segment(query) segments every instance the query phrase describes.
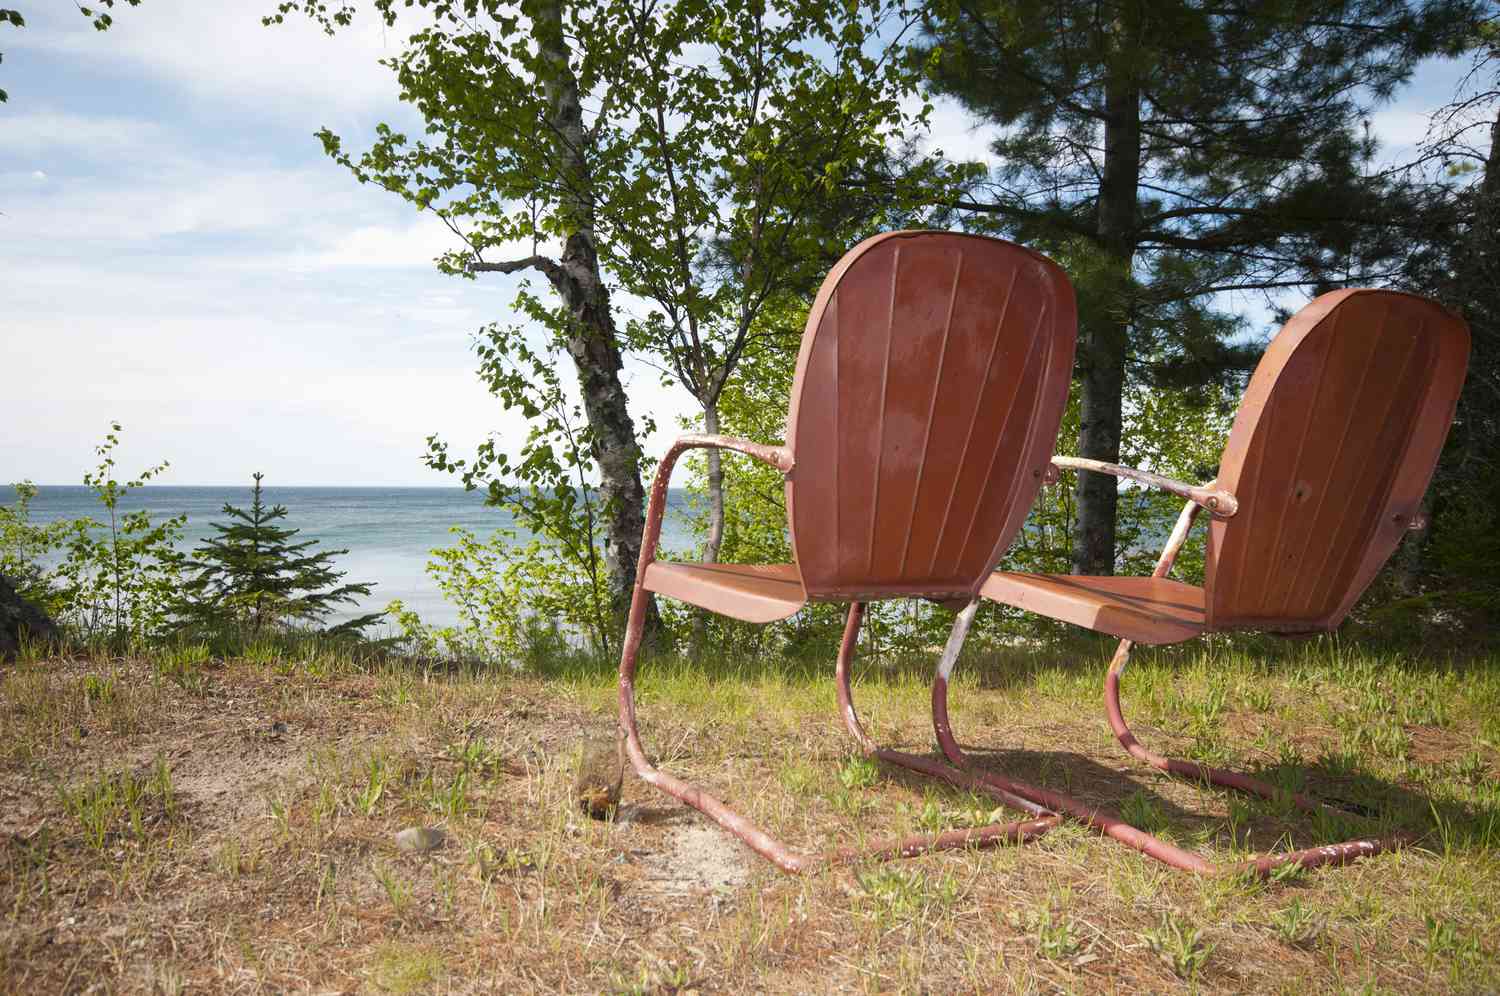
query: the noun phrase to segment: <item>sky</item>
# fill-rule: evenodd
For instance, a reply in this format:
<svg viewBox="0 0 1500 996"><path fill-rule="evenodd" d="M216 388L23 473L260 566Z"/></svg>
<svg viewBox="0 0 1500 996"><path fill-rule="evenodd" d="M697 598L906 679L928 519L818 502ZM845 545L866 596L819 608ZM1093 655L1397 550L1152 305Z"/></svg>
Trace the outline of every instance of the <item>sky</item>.
<svg viewBox="0 0 1500 996"><path fill-rule="evenodd" d="M488 322L508 322L519 277L488 274L474 281L438 274L431 261L455 242L443 225L383 190L361 185L324 155L314 133L326 125L352 149L365 148L378 122L417 132L419 124L378 60L398 53L402 38L367 16L332 39L302 20L263 28L271 0L151 0L116 12L114 28L101 35L65 0L23 0L24 30L0 29L0 85L11 97L0 109L0 426L0 481L78 484L111 420L125 426L118 467L125 474L165 459L173 465L160 484L243 485L257 469L279 485L445 486L457 482L422 465L426 437L437 432L462 456L490 432L513 450L525 431L478 382L471 337ZM1448 100L1465 65L1433 61L1421 67L1412 85L1371 120L1387 159L1398 159L1424 134L1428 112ZM693 405L685 390L663 386L657 370L628 361L625 376L635 418L652 415L659 427L645 448L659 456ZM929 141L954 158L984 158L989 137L953 105L939 104Z"/></svg>

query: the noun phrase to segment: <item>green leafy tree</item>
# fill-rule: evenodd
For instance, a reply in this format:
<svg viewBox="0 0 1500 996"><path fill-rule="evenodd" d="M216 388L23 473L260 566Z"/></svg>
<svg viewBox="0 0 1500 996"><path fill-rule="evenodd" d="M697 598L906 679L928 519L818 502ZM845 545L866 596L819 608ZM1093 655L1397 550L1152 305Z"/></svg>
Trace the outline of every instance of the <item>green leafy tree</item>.
<svg viewBox="0 0 1500 996"><path fill-rule="evenodd" d="M44 563L48 556L63 547L72 528L67 520L59 520L48 523L33 523L30 516L30 505L38 493L37 487L28 480L12 484L16 497L14 505L0 506L0 574L6 577L22 597L42 607L51 615L57 615L62 609L50 570Z"/></svg>
<svg viewBox="0 0 1500 996"><path fill-rule="evenodd" d="M1118 460L1129 384L1194 384L1243 369L1254 359L1237 321L1209 306L1216 293L1326 287L1390 277L1408 241L1390 220L1418 221L1395 181L1366 168L1375 143L1358 125L1371 105L1390 97L1422 56L1451 49L1476 4L1463 0L1388 3L1381 0L1279 0L1273 3L993 0L939 0L930 7L927 46L936 90L956 97L976 115L1005 128L992 147L998 162L988 182L960 205L986 223L1068 259L1080 302L1078 453L1089 458ZM1117 481L1105 475L1081 473L1076 484L1072 568L1082 573L1111 573L1117 559Z"/></svg>
<svg viewBox="0 0 1500 996"><path fill-rule="evenodd" d="M901 147L924 128L929 107L904 101L916 90L920 72L900 43L919 18L901 3L815 4L777 0L680 0L670 4L621 5L629 30L618 34L623 43L609 58L618 112L608 139L631 163L606 198L616 221L607 264L628 292L650 303L648 314L628 324L628 343L693 395L705 433L720 432L719 399L734 376L752 335L763 334L761 314L787 296L811 297L834 261L859 239L890 227L920 227L939 220L969 173ZM702 559L717 560L725 529L721 454L705 451L708 524Z"/></svg>
<svg viewBox="0 0 1500 996"><path fill-rule="evenodd" d="M555 339L544 349L533 349L519 329L495 325L483 329L476 344L482 379L507 408L519 410L527 419L528 435L519 458L513 461L494 437L482 443L473 467L461 460L448 463L446 446L433 439L432 465L458 471L468 487L485 486L489 504L506 507L531 539L518 547L515 532L499 533L486 543L461 530L457 546L436 550L428 568L451 603L459 606L461 623L456 634L444 634L443 643L463 651L456 656L514 660L541 619L583 636L592 650L607 657L614 646L615 625L605 564L599 489L591 484L594 468L589 429L579 403L570 397L558 372L562 364ZM559 320L539 299L523 290L517 300L523 312L545 322Z"/></svg>
<svg viewBox="0 0 1500 996"><path fill-rule="evenodd" d="M577 366L590 460L599 477L604 556L616 620L624 607L639 550L640 457L621 417L601 418L587 343L635 352L694 395L706 432L719 431L718 405L769 301L814 288L829 264L862 234L919 216L922 205L946 203L968 172L914 156L901 142L923 121L927 109L906 102L918 75L899 42L916 17L899 3L810 4L781 0L623 0L442 3L418 0L435 18L391 64L403 91L427 122L428 138L417 140L383 127L370 151L352 156L331 132L321 133L328 151L363 181L378 183L443 219L463 242L439 264L454 274L525 273L543 276L564 306L554 310L522 298L521 308ZM561 433L533 433L514 463L493 446L462 462L435 443L431 461L482 485L530 462L538 448L568 449ZM724 499L718 454L707 454L710 524L702 555L715 560L722 540ZM282 3L274 20L294 11L310 13L331 30L353 18L353 7ZM620 326L606 277L645 306ZM376 0L373 8L394 24L395 4Z"/></svg>
<svg viewBox="0 0 1500 996"><path fill-rule="evenodd" d="M338 584L345 574L332 566L335 556L348 553L347 549L314 551L318 540L293 541L300 531L276 524L289 514L285 505L265 506L262 493L262 473L253 474L252 502L248 511L226 503L221 511L232 518L229 524L211 523L218 536L202 541L184 567L189 576L177 607L181 628L211 629L228 624L246 629L253 634L281 623L318 624L340 604L356 604L358 596L369 597L371 583ZM381 612L357 617L326 630L332 634L355 633L383 617Z"/></svg>
<svg viewBox="0 0 1500 996"><path fill-rule="evenodd" d="M591 458L599 477L604 555L614 617L623 619L633 588L644 518L641 454L621 377L622 350L609 288L600 262L610 234L601 182L616 174L619 165L599 143L599 129L585 124L584 99L600 88L606 61L593 47L619 26L595 19L597 11L548 0L503 5L489 0L413 0L432 19L388 65L395 71L403 100L412 103L427 122L428 137L414 140L382 123L373 148L359 156L345 153L340 138L325 128L319 134L327 152L363 182L376 182L423 210L431 210L454 231L461 247L439 260L440 269L457 274L534 272L544 278L562 305L546 332L571 358L587 420ZM353 22L353 3L281 2L268 23L302 12L331 33ZM371 7L388 26L397 24L396 0L373 0ZM466 484L484 481L491 467L467 465ZM530 243L530 252L504 260L485 259L486 252L511 252ZM462 470L440 447L433 452L435 465ZM613 95L601 97L605 120L613 115ZM610 38L603 47L613 52L620 42ZM655 632L654 605L647 626Z"/></svg>
<svg viewBox="0 0 1500 996"><path fill-rule="evenodd" d="M56 585L52 603L61 607L60 617L86 639L107 638L118 644L147 640L165 631L180 577L181 557L176 548L186 525L185 514L154 522L148 509L126 510L121 507L122 499L168 469L168 461L149 467L122 484L115 477L115 451L119 445L121 425L113 422L104 442L95 451L100 463L82 479L105 511L108 520L101 522L87 516L68 521L64 556L51 581Z"/></svg>

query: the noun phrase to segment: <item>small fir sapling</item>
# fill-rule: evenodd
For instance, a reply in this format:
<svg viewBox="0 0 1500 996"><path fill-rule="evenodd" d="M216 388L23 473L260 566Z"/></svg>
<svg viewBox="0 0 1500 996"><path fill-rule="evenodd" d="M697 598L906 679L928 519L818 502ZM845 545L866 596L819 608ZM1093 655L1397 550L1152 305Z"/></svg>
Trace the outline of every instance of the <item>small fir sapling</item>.
<svg viewBox="0 0 1500 996"><path fill-rule="evenodd" d="M314 551L318 540L292 541L300 531L276 524L289 512L284 505L265 506L262 492L263 473L253 473L252 503L248 511L226 503L221 511L232 518L229 524L210 523L219 535L201 542L186 565L190 578L185 587L180 613L183 628L209 628L230 623L256 633L277 623L319 623L340 604L355 604L358 596L368 597L373 583L338 584L346 572L334 570L334 557L350 552L346 549ZM355 617L325 631L330 634L356 633L381 618L382 612Z"/></svg>

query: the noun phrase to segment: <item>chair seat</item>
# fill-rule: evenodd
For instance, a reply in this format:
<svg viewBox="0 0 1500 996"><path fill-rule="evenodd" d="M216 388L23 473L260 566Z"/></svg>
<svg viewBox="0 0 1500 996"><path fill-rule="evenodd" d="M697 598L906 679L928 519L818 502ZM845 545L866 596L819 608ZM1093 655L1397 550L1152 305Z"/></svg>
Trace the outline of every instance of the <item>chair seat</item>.
<svg viewBox="0 0 1500 996"><path fill-rule="evenodd" d="M1048 575L998 572L991 575L981 588L981 594L989 599L1052 618L1141 643L1160 644L1180 642L1202 634L1206 630L1205 590L1167 578L1143 577Z"/></svg>
<svg viewBox="0 0 1500 996"><path fill-rule="evenodd" d="M795 564L758 565L653 561L647 568L643 586L648 590L705 608L719 614L754 623L764 623L784 619L794 614L805 604L806 598L800 574Z"/></svg>

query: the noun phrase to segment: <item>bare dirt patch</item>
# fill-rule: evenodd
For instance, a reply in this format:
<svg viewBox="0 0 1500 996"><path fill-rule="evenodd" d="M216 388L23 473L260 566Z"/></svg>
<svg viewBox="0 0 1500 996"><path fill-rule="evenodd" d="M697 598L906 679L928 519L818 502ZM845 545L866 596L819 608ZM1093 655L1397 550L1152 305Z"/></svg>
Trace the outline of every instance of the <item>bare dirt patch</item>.
<svg viewBox="0 0 1500 996"><path fill-rule="evenodd" d="M749 882L751 853L716 825L694 820L671 828L656 849L646 853L642 860L644 871L642 882L666 895L693 895L736 890Z"/></svg>

